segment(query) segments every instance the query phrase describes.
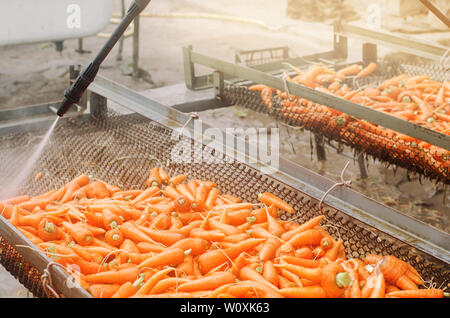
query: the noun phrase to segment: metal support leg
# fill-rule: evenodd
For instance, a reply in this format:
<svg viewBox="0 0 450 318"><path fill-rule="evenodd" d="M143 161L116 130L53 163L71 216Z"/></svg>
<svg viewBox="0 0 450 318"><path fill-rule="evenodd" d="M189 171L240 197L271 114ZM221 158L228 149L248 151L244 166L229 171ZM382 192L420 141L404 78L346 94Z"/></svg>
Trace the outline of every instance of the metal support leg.
<svg viewBox="0 0 450 318"><path fill-rule="evenodd" d="M195 72L194 65L191 60L191 57L192 47L190 44L188 47L184 47L183 50L184 70L186 87L190 89L194 89L195 76Z"/></svg>
<svg viewBox="0 0 450 318"><path fill-rule="evenodd" d="M347 37L346 37L336 34L338 29L339 29L339 25L335 23L334 28L334 33L333 46L335 54L335 56L340 58L345 59L348 57L348 41Z"/></svg>
<svg viewBox="0 0 450 318"><path fill-rule="evenodd" d="M376 62L377 60L377 47L375 44L369 43L364 43L362 46L362 59L365 66L371 62Z"/></svg>
<svg viewBox="0 0 450 318"><path fill-rule="evenodd" d="M116 60L118 61L122 61L123 57L122 55L123 51L124 36L122 36L119 41L118 53L117 54ZM122 17L125 16L125 0L121 0L121 15Z"/></svg>
<svg viewBox="0 0 450 318"><path fill-rule="evenodd" d="M314 134L314 138L316 150L316 153L318 161L326 161L326 153L324 145L324 141L323 136Z"/></svg>
<svg viewBox="0 0 450 318"><path fill-rule="evenodd" d="M105 116L107 112L107 99L104 97L95 93L91 92L90 99L90 109L91 115L95 118L100 118L105 117Z"/></svg>
<svg viewBox="0 0 450 318"><path fill-rule="evenodd" d="M83 38L78 38L78 47L75 51L78 53L82 54L87 53L91 53L91 51L85 50L83 48Z"/></svg>
<svg viewBox="0 0 450 318"><path fill-rule="evenodd" d="M214 71L213 74L214 93L216 98L221 99L223 99L224 93L224 78L223 73L218 71Z"/></svg>
<svg viewBox="0 0 450 318"><path fill-rule="evenodd" d="M360 172L361 178L363 179L367 179L368 177L367 169L366 168L365 161L364 157L362 153L361 152L358 156L358 164Z"/></svg>
<svg viewBox="0 0 450 318"><path fill-rule="evenodd" d="M139 16L138 16L134 19L134 23L133 44L133 78L135 79L139 78L139 20Z"/></svg>

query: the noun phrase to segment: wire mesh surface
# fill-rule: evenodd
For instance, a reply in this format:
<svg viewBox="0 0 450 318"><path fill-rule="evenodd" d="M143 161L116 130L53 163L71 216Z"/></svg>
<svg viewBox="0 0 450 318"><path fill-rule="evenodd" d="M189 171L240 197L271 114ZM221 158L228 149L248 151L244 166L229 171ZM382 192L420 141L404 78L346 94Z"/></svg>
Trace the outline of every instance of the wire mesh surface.
<svg viewBox="0 0 450 318"><path fill-rule="evenodd" d="M32 296L43 298L47 296L42 287L41 275L37 269L27 262L25 258L20 254L18 253L16 249L0 236L0 263L23 285L34 295Z"/></svg>
<svg viewBox="0 0 450 318"><path fill-rule="evenodd" d="M64 123L57 126L45 151L21 191L30 195L36 195L62 186L74 177L84 173L126 189L144 188L151 166L170 164L168 170L172 175L183 173L192 178L216 181L222 193L228 193L250 202L258 202L257 194L268 190L291 204L296 211L294 215L284 214L280 216L284 220L293 219L301 223L320 214L317 200L304 193L301 189L295 189L242 163L232 160L211 164L195 162L196 153L192 152L183 154L194 159L192 163L170 163L172 149L180 141L172 136L174 130L138 115L120 115L110 113L103 119L90 120L86 123ZM449 284L450 270L449 265L398 240L382 232L382 229L374 229L325 204L323 209L326 216L325 228L334 238L343 240L348 257L362 258L368 253L385 254L392 254L408 262L417 269L425 281L431 280L439 287L445 287ZM13 177L18 155L31 147L37 132L29 132L0 137L2 148L0 155L0 180L9 180ZM37 285L35 271L29 271L29 267L18 267L16 254L12 255L9 250L3 251L1 261L9 271L38 296L43 296ZM43 172L44 177L37 181L32 178L38 172ZM193 140L185 138L186 142L193 144ZM23 255L25 261L27 256L25 251Z"/></svg>
<svg viewBox="0 0 450 318"><path fill-rule="evenodd" d="M276 120L280 120L291 126L302 127L328 139L336 141L351 147L364 156L383 161L406 169L420 175L446 184L450 184L450 152L437 147L428 145L429 148L420 146L420 141L405 136L401 137L380 126L372 125L364 121L358 120L345 114L339 115L333 113L328 108L295 96L290 102L285 92L253 91L244 86L228 84L224 91L224 98L227 103L240 105L253 110L273 116ZM435 80L442 81L446 80L447 75L440 65L424 64L417 64L402 62L380 62L377 70L370 76L356 80L347 79L345 83L354 89L363 88L369 86L375 87L386 79L402 74L406 74L410 76L427 75Z"/></svg>

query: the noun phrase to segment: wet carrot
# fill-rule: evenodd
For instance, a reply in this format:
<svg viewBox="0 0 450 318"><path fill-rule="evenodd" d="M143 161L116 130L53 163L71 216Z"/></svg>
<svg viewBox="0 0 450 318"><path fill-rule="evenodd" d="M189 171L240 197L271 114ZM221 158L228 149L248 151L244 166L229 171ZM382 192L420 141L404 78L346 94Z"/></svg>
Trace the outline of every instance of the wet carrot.
<svg viewBox="0 0 450 318"><path fill-rule="evenodd" d="M415 290L408 290L394 291L387 294L387 296L391 297L406 298L443 298L444 292L442 289L419 289Z"/></svg>
<svg viewBox="0 0 450 318"><path fill-rule="evenodd" d="M183 283L178 289L179 292L191 292L201 290L209 290L214 289L222 285L223 285L235 282L235 276L230 272L224 272L220 273L217 273L210 276L206 276L195 280L190 282Z"/></svg>
<svg viewBox="0 0 450 318"><path fill-rule="evenodd" d="M128 281L120 286L120 288L110 297L113 298L128 298L132 296L136 293L138 289L136 285L133 283Z"/></svg>
<svg viewBox="0 0 450 318"><path fill-rule="evenodd" d="M294 209L287 203L281 199L271 193L267 192L265 192L258 195L260 201L268 206L272 205L288 213L293 213Z"/></svg>
<svg viewBox="0 0 450 318"><path fill-rule="evenodd" d="M306 287L289 287L280 289L279 291L284 297L291 298L325 298L327 297L325 292L323 288L319 286L308 286Z"/></svg>
<svg viewBox="0 0 450 318"><path fill-rule="evenodd" d="M147 180L147 186L152 187L154 186L160 188L162 184L161 179L159 173L159 168L157 167L151 169Z"/></svg>
<svg viewBox="0 0 450 318"><path fill-rule="evenodd" d="M120 284L94 284L89 286L88 290L92 295L93 297L98 298L110 298L119 290L120 286Z"/></svg>
<svg viewBox="0 0 450 318"><path fill-rule="evenodd" d="M105 239L108 244L112 246L120 246L124 239L123 233L117 228L109 230L105 233Z"/></svg>
<svg viewBox="0 0 450 318"><path fill-rule="evenodd" d="M377 67L377 64L374 62L370 62L367 66L359 71L359 73L357 73L356 78L359 78L364 77L369 75L375 71Z"/></svg>
<svg viewBox="0 0 450 318"><path fill-rule="evenodd" d="M147 259L138 265L138 268L151 267L149 268L156 267L167 265L177 265L184 261L185 254L183 250L179 248L170 248L154 256Z"/></svg>
<svg viewBox="0 0 450 318"><path fill-rule="evenodd" d="M289 240L294 236L299 233L303 232L316 226L324 219L324 215L320 215L306 222L294 229L290 231L286 232L281 235L281 238L285 240Z"/></svg>

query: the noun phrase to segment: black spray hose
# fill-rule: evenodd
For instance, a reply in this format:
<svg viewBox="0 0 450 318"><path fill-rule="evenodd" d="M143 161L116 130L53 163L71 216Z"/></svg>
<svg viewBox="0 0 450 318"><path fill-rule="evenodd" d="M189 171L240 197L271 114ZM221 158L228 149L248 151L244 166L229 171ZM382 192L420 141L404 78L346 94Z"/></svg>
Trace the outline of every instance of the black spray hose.
<svg viewBox="0 0 450 318"><path fill-rule="evenodd" d="M121 37L130 24L145 8L151 0L133 0L128 10L122 20L95 58L79 75L70 87L64 92L64 99L60 107L57 112L58 116L62 117L74 104L78 103L81 97L89 85L92 83L96 76L99 69L100 65L108 55L114 46Z"/></svg>

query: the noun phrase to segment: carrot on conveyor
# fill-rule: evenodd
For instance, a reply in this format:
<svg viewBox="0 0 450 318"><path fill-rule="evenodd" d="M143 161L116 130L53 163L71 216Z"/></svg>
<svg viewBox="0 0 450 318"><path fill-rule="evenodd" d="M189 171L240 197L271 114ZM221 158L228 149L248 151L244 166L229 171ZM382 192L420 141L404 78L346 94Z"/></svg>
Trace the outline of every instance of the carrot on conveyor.
<svg viewBox="0 0 450 318"><path fill-rule="evenodd" d="M94 297L103 298L154 297L253 297L266 298L293 297L315 297L373 298L386 297L444 297L443 289L424 290L421 276L411 265L391 255L367 255L365 260L347 259L343 243L330 236L320 224L324 219L323 214L300 224L277 218L277 208L291 214L295 211L288 202L269 192L263 192L259 197L261 203L246 202L235 196L221 193L217 184L207 180L192 180L185 183L186 175L181 175L171 178L160 169L153 168L149 187L142 190L122 190L99 180L92 182L83 175L62 188L33 198L22 196L0 203L3 216L44 253L63 266L78 266L81 284ZM180 197L187 201L199 203L201 210L190 205L185 209L172 210ZM65 203L57 202L30 210L30 206L40 206L39 200L53 200L56 193L61 199L66 194ZM86 189L86 197L79 201L73 194L80 184ZM309 74L329 74L325 68L313 68ZM160 196L156 203L143 203L152 195ZM366 269L366 264L377 268L369 273ZM161 177L161 183L156 182L157 177Z"/></svg>

